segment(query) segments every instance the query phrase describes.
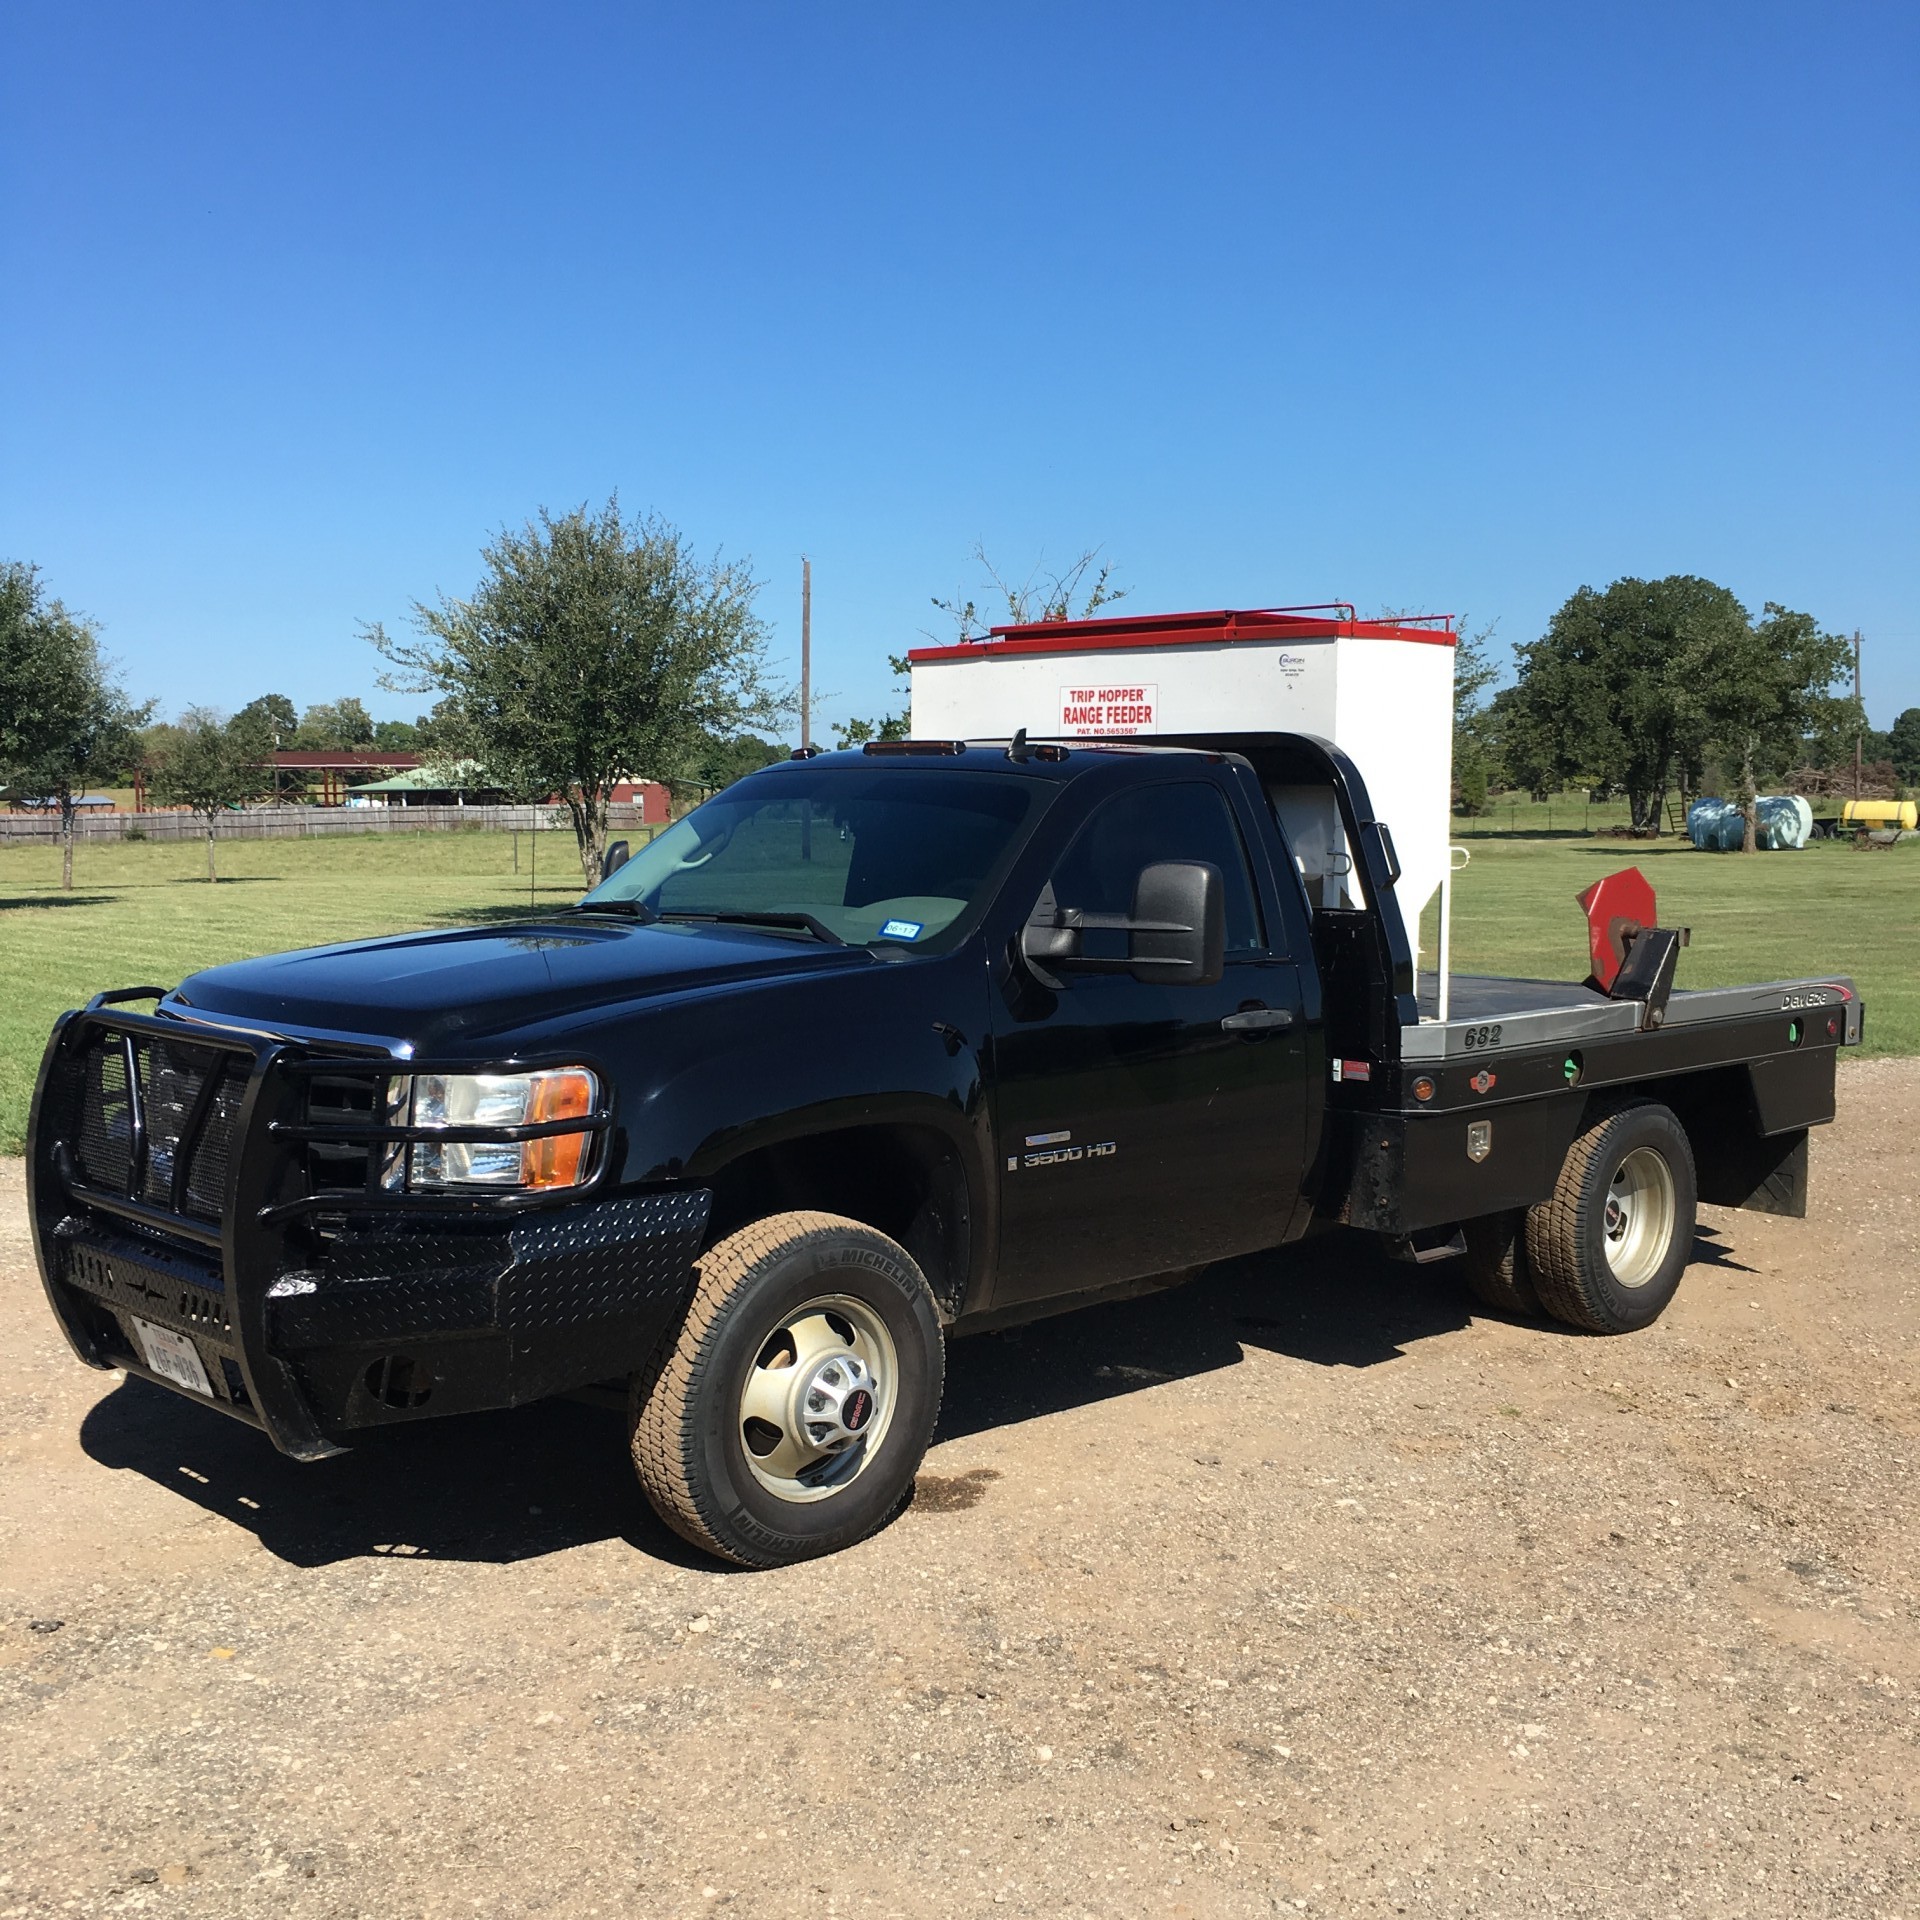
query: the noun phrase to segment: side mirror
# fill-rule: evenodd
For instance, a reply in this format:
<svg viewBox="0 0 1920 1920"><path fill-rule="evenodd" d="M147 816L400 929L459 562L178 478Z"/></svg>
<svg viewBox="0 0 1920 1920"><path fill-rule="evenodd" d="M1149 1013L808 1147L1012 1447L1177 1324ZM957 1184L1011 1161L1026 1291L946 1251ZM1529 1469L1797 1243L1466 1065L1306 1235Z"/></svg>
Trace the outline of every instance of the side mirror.
<svg viewBox="0 0 1920 1920"><path fill-rule="evenodd" d="M1136 886L1128 954L1135 979L1181 985L1214 985L1223 977L1225 933L1223 880L1218 868L1206 862L1160 862L1143 869Z"/></svg>
<svg viewBox="0 0 1920 1920"><path fill-rule="evenodd" d="M602 863L602 880L606 879L626 864L631 856L629 844L625 839L610 843L604 853Z"/></svg>
<svg viewBox="0 0 1920 1920"><path fill-rule="evenodd" d="M1057 908L1051 887L1045 890L1020 938L1020 948L1030 970L1045 986L1059 987L1055 972L1130 973L1136 980L1174 985L1212 985L1222 979L1224 958L1224 885L1218 868L1203 862L1161 862L1143 868L1136 885L1132 914L1124 916ZM1087 954L1083 937L1090 932L1124 932L1128 935L1126 956Z"/></svg>

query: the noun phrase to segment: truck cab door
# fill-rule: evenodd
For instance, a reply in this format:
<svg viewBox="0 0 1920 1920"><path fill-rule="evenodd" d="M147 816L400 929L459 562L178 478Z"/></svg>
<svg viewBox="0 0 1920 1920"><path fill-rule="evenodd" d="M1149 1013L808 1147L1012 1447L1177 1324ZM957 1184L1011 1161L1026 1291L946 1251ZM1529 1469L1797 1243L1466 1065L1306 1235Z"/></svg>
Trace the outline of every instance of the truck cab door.
<svg viewBox="0 0 1920 1920"><path fill-rule="evenodd" d="M1240 827L1223 786L1190 774L1126 790L1097 805L1046 881L1059 908L1125 916L1142 867L1162 861L1205 861L1220 869L1226 894L1226 951L1221 980L1208 986L1138 979L1127 973L1057 973L1057 989L1023 977L996 999L992 1089L1001 1191L999 1253L992 1307L1002 1308L1200 1264L1277 1244L1285 1237L1300 1190L1306 1156L1306 1056L1301 978L1278 927L1269 929Z"/></svg>

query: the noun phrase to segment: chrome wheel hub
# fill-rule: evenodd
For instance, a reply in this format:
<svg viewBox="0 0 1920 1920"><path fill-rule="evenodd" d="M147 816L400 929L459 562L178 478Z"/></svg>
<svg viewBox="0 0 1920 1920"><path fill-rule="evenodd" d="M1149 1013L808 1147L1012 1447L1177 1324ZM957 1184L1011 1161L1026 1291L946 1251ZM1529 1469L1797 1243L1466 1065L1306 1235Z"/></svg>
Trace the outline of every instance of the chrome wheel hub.
<svg viewBox="0 0 1920 1920"><path fill-rule="evenodd" d="M857 1353L833 1354L812 1373L798 1394L798 1424L812 1446L836 1450L855 1443L869 1426L877 1404L878 1383L872 1371Z"/></svg>
<svg viewBox="0 0 1920 1920"><path fill-rule="evenodd" d="M886 1442L898 1395L898 1358L886 1325L869 1305L846 1296L828 1296L807 1303L770 1330L746 1376L739 1399L739 1429L747 1465L760 1485L786 1501L808 1502L827 1497L860 1476Z"/></svg>
<svg viewBox="0 0 1920 1920"><path fill-rule="evenodd" d="M1629 1288L1642 1286L1654 1279L1667 1258L1675 1228L1677 1205L1672 1171L1664 1157L1651 1148L1641 1147L1628 1152L1612 1179L1603 1209L1603 1233L1606 1258L1616 1282Z"/></svg>

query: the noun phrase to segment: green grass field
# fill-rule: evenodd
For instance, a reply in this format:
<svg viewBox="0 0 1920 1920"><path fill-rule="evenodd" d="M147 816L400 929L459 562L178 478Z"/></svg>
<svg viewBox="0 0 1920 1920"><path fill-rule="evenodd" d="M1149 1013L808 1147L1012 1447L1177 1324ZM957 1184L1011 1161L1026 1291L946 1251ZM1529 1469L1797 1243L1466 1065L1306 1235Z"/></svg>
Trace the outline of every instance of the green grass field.
<svg viewBox="0 0 1920 1920"><path fill-rule="evenodd" d="M1585 923L1575 898L1591 881L1620 868L1637 865L1656 889L1662 925L1691 927L1692 943L1679 957L1677 984L1684 988L1833 973L1854 977L1866 1002L1865 1047L1880 1053L1920 1053L1920 843L1862 852L1845 842L1816 842L1798 853L1702 854L1671 838L1651 843L1573 835L1510 838L1458 836L1455 843L1468 848L1472 861L1454 882L1454 967L1459 972L1498 972L1545 979L1574 979L1586 974ZM1431 968L1436 944L1437 909L1423 918L1422 966Z"/></svg>
<svg viewBox="0 0 1920 1920"><path fill-rule="evenodd" d="M173 984L197 969L267 952L349 938L508 916L529 900L529 834L519 836L520 872L514 873L514 838L506 833L432 833L220 842L218 884L205 881L205 841L83 844L77 849L74 893L60 893L57 850L0 849L0 1153L20 1151L34 1076L52 1018L106 987ZM583 882L570 832L539 835L537 900L546 907L578 898Z"/></svg>
<svg viewBox="0 0 1920 1920"><path fill-rule="evenodd" d="M204 881L204 843L110 843L78 849L74 894L59 892L57 851L0 848L0 1151L19 1152L34 1073L54 1015L107 987L174 983L200 967L275 950L359 936L506 917L529 899L527 871L515 872L508 834L429 834L221 843L221 883ZM1455 887L1455 967L1570 980L1585 973L1584 925L1573 896L1601 873L1637 863L1659 891L1662 921L1692 926L1694 945L1680 957L1682 986L1834 972L1851 973L1867 1001L1867 1046L1881 1052L1920 1053L1920 845L1870 853L1822 843L1798 854L1700 855L1673 842L1641 843L1567 835L1480 833L1496 821L1455 822L1456 838L1474 857ZM569 834L541 835L539 903L550 906L577 897L581 881ZM1423 952L1433 952L1431 913Z"/></svg>

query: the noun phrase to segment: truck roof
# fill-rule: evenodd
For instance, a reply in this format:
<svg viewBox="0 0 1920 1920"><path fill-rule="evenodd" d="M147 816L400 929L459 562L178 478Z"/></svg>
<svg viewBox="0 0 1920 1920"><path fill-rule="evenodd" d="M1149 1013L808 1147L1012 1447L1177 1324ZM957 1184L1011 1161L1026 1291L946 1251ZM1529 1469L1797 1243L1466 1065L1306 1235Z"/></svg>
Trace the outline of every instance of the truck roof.
<svg viewBox="0 0 1920 1920"><path fill-rule="evenodd" d="M894 766L919 769L954 768L971 771L1012 771L1061 783L1115 758L1192 757L1220 759L1221 753L1187 743L1122 740L1027 741L1016 759L1013 741L1005 736L990 739L869 742L860 747L836 750L818 750L775 763L764 771L775 772L795 767Z"/></svg>

